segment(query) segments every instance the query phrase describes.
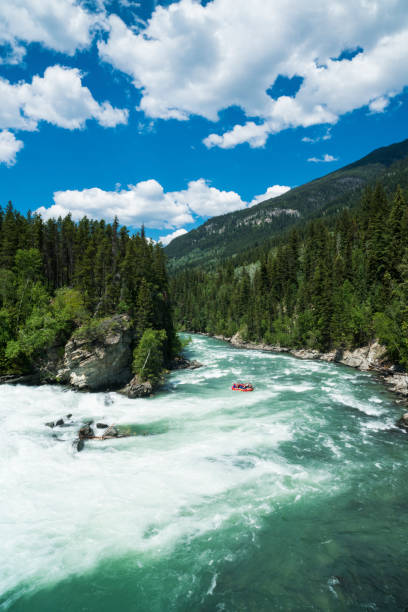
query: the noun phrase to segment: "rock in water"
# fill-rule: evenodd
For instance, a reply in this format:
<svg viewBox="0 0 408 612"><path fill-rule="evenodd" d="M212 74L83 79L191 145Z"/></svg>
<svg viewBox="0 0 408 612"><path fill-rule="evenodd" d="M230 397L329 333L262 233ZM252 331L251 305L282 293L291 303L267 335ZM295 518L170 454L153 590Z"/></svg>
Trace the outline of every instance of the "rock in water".
<svg viewBox="0 0 408 612"><path fill-rule="evenodd" d="M403 429L408 432L408 412L406 413L404 413L401 418L397 421L396 425L400 428Z"/></svg>
<svg viewBox="0 0 408 612"><path fill-rule="evenodd" d="M104 429L109 427L109 425L104 423L96 423L96 428L100 429Z"/></svg>
<svg viewBox="0 0 408 612"><path fill-rule="evenodd" d="M196 369L204 365L196 360L190 360L182 356L176 356L170 364L170 370L191 369Z"/></svg>
<svg viewBox="0 0 408 612"><path fill-rule="evenodd" d="M104 433L104 437L106 436L110 436L115 437L119 435L119 431L113 426L109 426Z"/></svg>
<svg viewBox="0 0 408 612"><path fill-rule="evenodd" d="M121 393L132 399L137 398L147 397L153 394L154 389L152 383L149 381L141 381L136 374L127 385L118 391Z"/></svg>
<svg viewBox="0 0 408 612"><path fill-rule="evenodd" d="M94 432L92 428L91 428L89 424L87 424L80 428L78 433L80 438L87 438L94 437Z"/></svg>
<svg viewBox="0 0 408 612"><path fill-rule="evenodd" d="M61 418L55 422L55 426L63 426L64 424L64 420Z"/></svg>
<svg viewBox="0 0 408 612"><path fill-rule="evenodd" d="M47 422L46 421L45 426L51 427L49 428L54 428L55 424L53 421L51 422Z"/></svg>
<svg viewBox="0 0 408 612"><path fill-rule="evenodd" d="M84 447L84 440L80 438L78 438L74 440L72 444L73 448L78 452L82 451Z"/></svg>

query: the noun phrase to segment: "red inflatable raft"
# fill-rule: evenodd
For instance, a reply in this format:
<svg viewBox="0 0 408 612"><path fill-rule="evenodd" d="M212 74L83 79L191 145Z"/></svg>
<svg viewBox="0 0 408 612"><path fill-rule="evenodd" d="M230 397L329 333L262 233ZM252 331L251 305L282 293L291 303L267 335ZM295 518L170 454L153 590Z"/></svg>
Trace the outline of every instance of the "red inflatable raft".
<svg viewBox="0 0 408 612"><path fill-rule="evenodd" d="M245 392L249 392L254 390L253 385L249 383L233 383L232 388L232 390Z"/></svg>

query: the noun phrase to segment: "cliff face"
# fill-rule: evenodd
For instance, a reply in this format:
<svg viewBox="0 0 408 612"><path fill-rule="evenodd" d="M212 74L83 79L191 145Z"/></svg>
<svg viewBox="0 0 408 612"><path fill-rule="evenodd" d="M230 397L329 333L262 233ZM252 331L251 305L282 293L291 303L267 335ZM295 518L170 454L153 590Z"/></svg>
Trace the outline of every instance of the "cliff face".
<svg viewBox="0 0 408 612"><path fill-rule="evenodd" d="M62 365L57 371L56 380L80 390L98 390L110 388L117 388L126 384L132 377L131 365L132 361L132 348L133 334L130 324L130 318L126 315L116 315L99 323L98 329L90 329L73 335L66 345Z"/></svg>

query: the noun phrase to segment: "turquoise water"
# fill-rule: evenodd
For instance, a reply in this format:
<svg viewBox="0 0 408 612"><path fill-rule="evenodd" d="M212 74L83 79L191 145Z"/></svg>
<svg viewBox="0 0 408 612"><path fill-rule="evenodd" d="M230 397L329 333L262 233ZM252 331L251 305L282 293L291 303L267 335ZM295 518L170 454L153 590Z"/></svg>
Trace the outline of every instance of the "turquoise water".
<svg viewBox="0 0 408 612"><path fill-rule="evenodd" d="M238 350L216 340L195 336L187 353L205 364L202 369L172 373L164 390L152 399L129 400L114 393L83 394L57 387L0 387L0 485L3 496L0 508L0 609L24 612L186 611L355 610L404 610L408 605L407 574L408 549L407 480L408 438L393 425L402 412L392 397L372 376L337 365L298 360L286 355ZM77 427L51 430L43 423L71 412L76 420L90 418L132 427L135 437L99 442L87 442L84 452L73 454L71 445ZM231 383L238 380L250 381L256 386L253 393L231 392Z"/></svg>

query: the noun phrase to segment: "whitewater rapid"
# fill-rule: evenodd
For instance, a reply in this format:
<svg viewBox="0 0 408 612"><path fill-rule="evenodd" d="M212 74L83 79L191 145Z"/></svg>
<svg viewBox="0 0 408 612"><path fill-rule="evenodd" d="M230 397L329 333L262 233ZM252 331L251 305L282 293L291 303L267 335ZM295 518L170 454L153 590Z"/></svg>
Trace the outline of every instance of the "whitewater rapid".
<svg viewBox="0 0 408 612"><path fill-rule="evenodd" d="M130 559L140 567L171 558L189 543L216 540L218 545L201 545L202 557L194 555L194 575L209 571L203 587L190 576L186 583L185 597L194 596L194 588L203 589L201 603L216 595L223 564L233 561L231 542L254 543L274 512L314 500L322 504L357 487L364 475L385 469L390 460L381 456L367 466L367 455L380 437L393 429L398 410L389 394L369 375L336 365L297 360L291 356L233 349L227 344L195 335L188 354L204 363L202 369L178 371L169 376L164 389L153 398L130 400L115 393L79 393L57 386L30 387L5 385L0 388L0 486L3 501L0 506L0 539L2 546L0 577L1 606L7 609L24 597L71 577L97 571L99 564L114 559ZM84 451L76 454L71 445L79 426L49 429L44 423L69 414L77 424L86 419L136 427L139 436L115 440L86 442ZM254 393L233 393L230 386L236 380L251 381L255 387ZM226 534L222 545L219 534Z"/></svg>

